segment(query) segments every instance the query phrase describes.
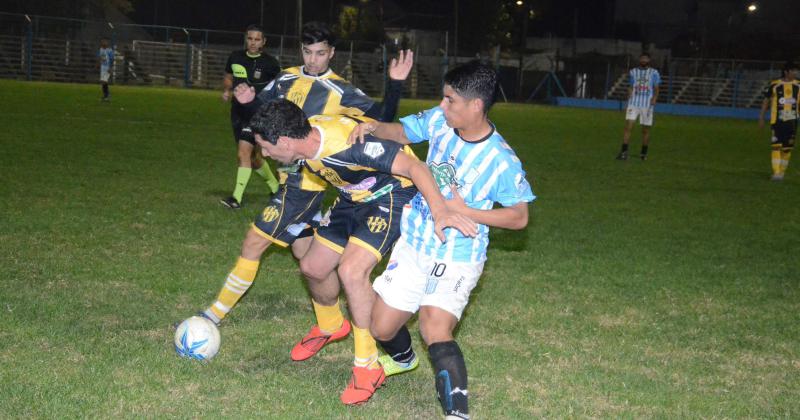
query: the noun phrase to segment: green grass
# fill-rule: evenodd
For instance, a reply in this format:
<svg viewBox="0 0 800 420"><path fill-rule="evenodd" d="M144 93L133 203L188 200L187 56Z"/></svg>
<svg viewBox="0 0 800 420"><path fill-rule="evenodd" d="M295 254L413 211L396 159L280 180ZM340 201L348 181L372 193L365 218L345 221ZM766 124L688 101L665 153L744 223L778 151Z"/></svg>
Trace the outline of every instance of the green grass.
<svg viewBox="0 0 800 420"><path fill-rule="evenodd" d="M114 417L435 418L441 414L433 392L433 375L427 357L415 373L392 377L365 407L345 408L337 399L349 376L353 339L330 346L309 362L290 363L287 352L314 320L309 300L293 258L284 250L269 250L253 287L222 326L223 344L220 355L207 365L178 358L173 352L171 324L210 304L238 254L244 231L268 198L257 176L245 194L246 209L238 213L226 211L216 202L233 188L236 162L226 107L215 92L112 87L113 103L100 103L98 86L0 82L0 314L0 406L5 417ZM490 116L522 159L537 196L528 228L524 232L494 231L486 270L457 333L469 367L472 412L477 419L548 417L694 417L711 418L800 417L800 263L800 171L797 157L783 183L770 183L768 133L749 121L656 116L650 161L615 162L623 121L622 113L499 103ZM430 106L431 102L403 101L403 115ZM418 350L422 349L415 322L411 328ZM638 132L631 151L638 151Z"/></svg>

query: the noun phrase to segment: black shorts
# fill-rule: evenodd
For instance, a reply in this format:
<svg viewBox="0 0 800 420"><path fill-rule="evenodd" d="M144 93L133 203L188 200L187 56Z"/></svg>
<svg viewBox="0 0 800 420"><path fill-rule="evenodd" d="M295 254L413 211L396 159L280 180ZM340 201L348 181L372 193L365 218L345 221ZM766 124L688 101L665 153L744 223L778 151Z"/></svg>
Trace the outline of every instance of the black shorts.
<svg viewBox="0 0 800 420"><path fill-rule="evenodd" d="M249 121L242 117L241 106L234 103L231 107L230 117L233 132L234 140L237 145L240 140L255 145L254 135L248 125Z"/></svg>
<svg viewBox="0 0 800 420"><path fill-rule="evenodd" d="M371 252L378 261L389 251L400 236L400 225L403 208L416 193L416 188L406 188L393 191L369 203L356 203L345 200L337 199L328 211L316 232L315 239L336 252L341 254L348 243L351 242Z"/></svg>
<svg viewBox="0 0 800 420"><path fill-rule="evenodd" d="M282 184L279 189L274 195L268 206L256 216L253 226L258 234L279 246L286 247L293 243L298 238L309 236L313 234L313 229L318 227L321 217L320 210L325 191L307 191L294 187L287 188L286 184Z"/></svg>
<svg viewBox="0 0 800 420"><path fill-rule="evenodd" d="M794 144L797 130L797 120L792 120L790 121L779 121L772 125L772 144L775 145L780 144L784 148L792 148Z"/></svg>

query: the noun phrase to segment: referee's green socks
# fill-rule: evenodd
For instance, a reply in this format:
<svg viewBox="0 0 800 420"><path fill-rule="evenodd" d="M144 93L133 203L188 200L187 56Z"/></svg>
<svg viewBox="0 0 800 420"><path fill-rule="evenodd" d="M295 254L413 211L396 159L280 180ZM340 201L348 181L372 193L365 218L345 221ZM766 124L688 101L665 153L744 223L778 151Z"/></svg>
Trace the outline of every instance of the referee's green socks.
<svg viewBox="0 0 800 420"><path fill-rule="evenodd" d="M246 167L238 167L237 175L236 184L233 194L233 198L239 203L241 203L243 194L251 176L252 172L252 168Z"/></svg>
<svg viewBox="0 0 800 420"><path fill-rule="evenodd" d="M261 177L265 179L268 187L274 194L277 190L279 185L278 181L272 172L269 166L266 162L263 162L262 166L254 170L261 176Z"/></svg>

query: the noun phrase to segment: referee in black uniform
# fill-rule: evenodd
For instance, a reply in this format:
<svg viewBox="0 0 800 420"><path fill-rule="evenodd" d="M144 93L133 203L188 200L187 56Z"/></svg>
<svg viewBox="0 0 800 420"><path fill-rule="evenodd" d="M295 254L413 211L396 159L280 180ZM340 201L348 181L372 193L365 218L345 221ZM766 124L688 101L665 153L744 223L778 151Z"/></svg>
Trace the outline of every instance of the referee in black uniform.
<svg viewBox="0 0 800 420"><path fill-rule="evenodd" d="M257 152L252 133L247 126L248 121L244 119L247 114L242 112L242 107L232 95L232 89L243 82L254 88L256 92L260 92L280 71L280 65L277 59L263 51L266 41L262 29L256 25L249 25L246 30L246 49L232 52L227 61L223 83L223 90L222 97L224 101L232 100L231 113L231 122L238 151L238 168L235 188L231 197L222 199L221 203L227 207L233 209L241 209L242 197L253 170L265 179L270 190L274 193L278 187L278 182L268 166L261 158Z"/></svg>

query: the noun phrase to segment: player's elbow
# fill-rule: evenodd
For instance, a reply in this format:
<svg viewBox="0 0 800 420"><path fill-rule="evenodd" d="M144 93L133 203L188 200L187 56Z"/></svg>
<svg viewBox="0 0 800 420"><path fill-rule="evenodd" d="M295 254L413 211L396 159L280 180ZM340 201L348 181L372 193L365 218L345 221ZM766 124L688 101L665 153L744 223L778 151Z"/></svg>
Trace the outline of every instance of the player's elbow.
<svg viewBox="0 0 800 420"><path fill-rule="evenodd" d="M508 219L508 224L507 229L516 230L521 230L527 227L529 219L529 214L528 210L527 206L517 208L514 210L518 210L514 213L514 216Z"/></svg>
<svg viewBox="0 0 800 420"><path fill-rule="evenodd" d="M527 227L528 223L528 214L526 213L513 219L512 219L510 228L508 229L517 230L521 230Z"/></svg>

